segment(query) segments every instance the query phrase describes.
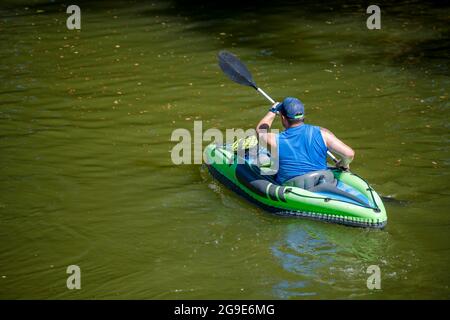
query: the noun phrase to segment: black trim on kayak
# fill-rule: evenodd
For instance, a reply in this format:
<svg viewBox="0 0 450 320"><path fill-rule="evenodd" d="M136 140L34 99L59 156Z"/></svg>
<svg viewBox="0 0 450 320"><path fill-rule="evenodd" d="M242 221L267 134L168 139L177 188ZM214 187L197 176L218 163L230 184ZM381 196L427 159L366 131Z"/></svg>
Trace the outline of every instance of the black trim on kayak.
<svg viewBox="0 0 450 320"><path fill-rule="evenodd" d="M211 165L207 165L209 171L214 178L230 189L250 202L255 204L266 211L273 213L280 216L288 217L300 217L312 220L316 220L335 223L355 227L368 227L380 229L384 228L388 220L380 222L363 222L351 221L343 217L311 212L287 210L275 207L262 203L247 193L225 176L218 171ZM282 192L285 193L292 192L291 188L286 187Z"/></svg>

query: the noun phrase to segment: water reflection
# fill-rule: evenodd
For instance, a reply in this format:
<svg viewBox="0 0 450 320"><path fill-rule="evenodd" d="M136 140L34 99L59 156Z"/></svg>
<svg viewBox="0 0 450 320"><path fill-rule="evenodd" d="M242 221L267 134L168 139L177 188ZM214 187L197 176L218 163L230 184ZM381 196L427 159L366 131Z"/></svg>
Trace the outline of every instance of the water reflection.
<svg viewBox="0 0 450 320"><path fill-rule="evenodd" d="M283 269L300 277L301 280L291 281L285 280L274 286L275 295L279 298L289 298L293 296L313 296L318 293L310 289L310 283L320 276L321 271L332 265L335 260L337 249L336 245L328 240L326 234L319 229L315 229L308 227L302 228L297 224L292 224L287 227L285 238L277 242L271 248L274 256L279 259Z"/></svg>
<svg viewBox="0 0 450 320"><path fill-rule="evenodd" d="M379 265L385 272L391 268L388 262L393 262L389 257L389 249L388 240L390 236L386 231L368 230L345 227L314 222L294 221L287 226L283 235L271 248L272 253L286 273L282 280L273 286L273 292L276 298L286 299L298 297L325 298L332 292L340 294L342 298L350 296L357 297L373 294L366 288L367 272L367 267L373 264ZM387 272L386 277L391 273Z"/></svg>

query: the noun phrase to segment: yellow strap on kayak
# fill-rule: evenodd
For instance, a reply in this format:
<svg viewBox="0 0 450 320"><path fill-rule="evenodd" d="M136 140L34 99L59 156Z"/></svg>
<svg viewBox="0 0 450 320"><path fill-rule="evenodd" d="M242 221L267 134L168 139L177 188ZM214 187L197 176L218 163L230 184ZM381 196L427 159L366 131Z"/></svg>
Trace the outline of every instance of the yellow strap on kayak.
<svg viewBox="0 0 450 320"><path fill-rule="evenodd" d="M256 136L249 136L244 138L236 140L232 145L231 147L232 151L236 152L237 150L242 149L246 150L254 147L257 146L258 142L258 140Z"/></svg>

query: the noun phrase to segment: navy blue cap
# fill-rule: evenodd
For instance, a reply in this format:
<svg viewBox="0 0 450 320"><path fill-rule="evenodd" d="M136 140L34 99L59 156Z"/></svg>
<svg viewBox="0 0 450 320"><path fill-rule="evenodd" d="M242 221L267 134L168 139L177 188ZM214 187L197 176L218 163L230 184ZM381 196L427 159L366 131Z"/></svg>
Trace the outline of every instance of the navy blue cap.
<svg viewBox="0 0 450 320"><path fill-rule="evenodd" d="M291 97L288 97L283 100L282 106L280 112L286 117L293 120L299 120L303 118L304 116L304 106L302 102L299 99Z"/></svg>

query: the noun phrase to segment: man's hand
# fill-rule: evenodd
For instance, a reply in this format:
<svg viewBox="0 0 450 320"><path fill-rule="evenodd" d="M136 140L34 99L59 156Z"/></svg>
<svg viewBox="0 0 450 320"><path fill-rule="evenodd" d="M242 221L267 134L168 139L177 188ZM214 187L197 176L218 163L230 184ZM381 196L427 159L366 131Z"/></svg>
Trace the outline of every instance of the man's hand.
<svg viewBox="0 0 450 320"><path fill-rule="evenodd" d="M273 113L278 114L282 106L282 103L278 102L275 102L269 110L269 111Z"/></svg>
<svg viewBox="0 0 450 320"><path fill-rule="evenodd" d="M341 170L345 171L349 171L350 167L349 164L345 165L343 164L342 159L339 159L338 162L335 163L335 167Z"/></svg>
<svg viewBox="0 0 450 320"><path fill-rule="evenodd" d="M258 141L266 143L262 145L269 146L275 150L276 150L276 134L269 132L273 122L282 105L280 102L276 102L265 116L261 119L257 125L256 130L258 137Z"/></svg>

